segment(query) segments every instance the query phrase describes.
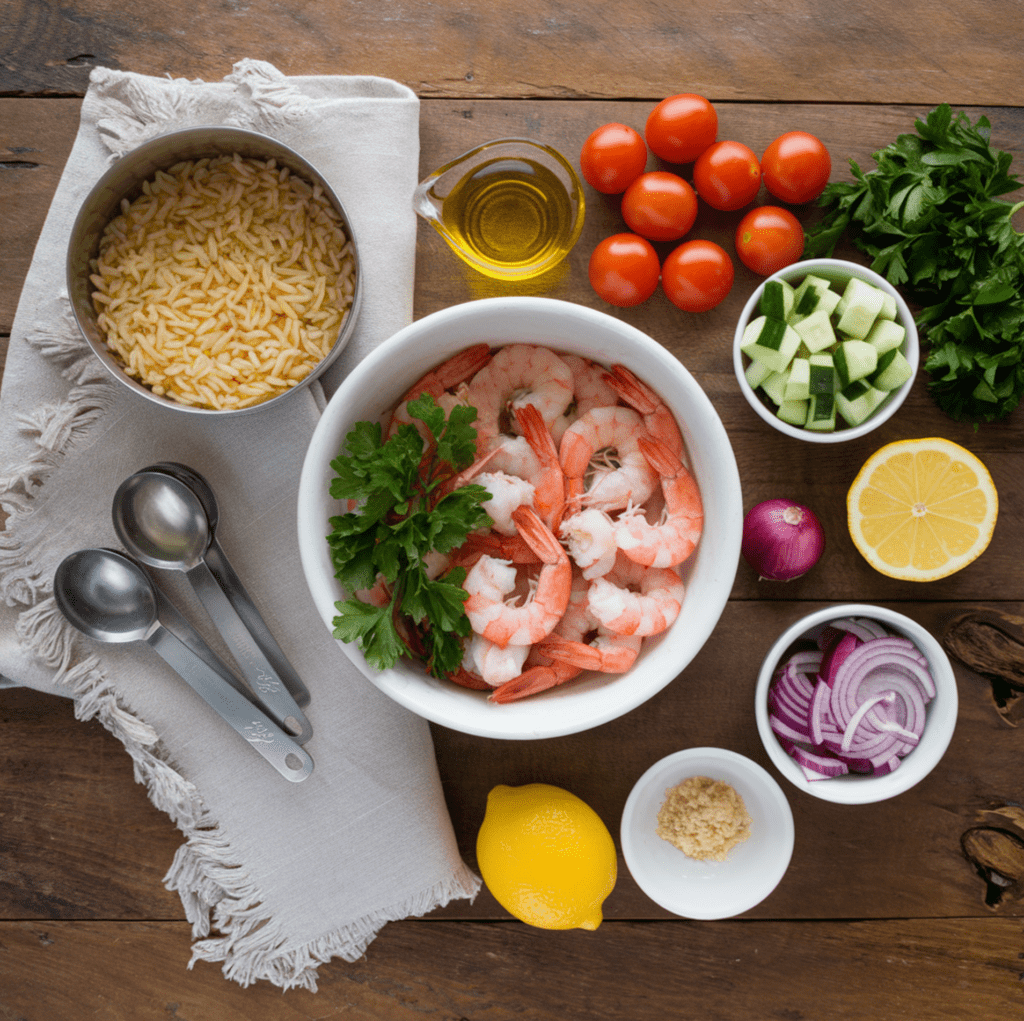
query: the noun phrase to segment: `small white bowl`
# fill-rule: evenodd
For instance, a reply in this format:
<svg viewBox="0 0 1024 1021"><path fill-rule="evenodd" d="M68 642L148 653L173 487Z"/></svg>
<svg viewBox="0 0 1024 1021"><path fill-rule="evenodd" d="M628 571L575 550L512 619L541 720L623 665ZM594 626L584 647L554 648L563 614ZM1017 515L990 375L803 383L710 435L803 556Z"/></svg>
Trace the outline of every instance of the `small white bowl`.
<svg viewBox="0 0 1024 1021"><path fill-rule="evenodd" d="M865 804L883 801L903 793L925 778L940 761L949 745L956 725L958 709L958 689L953 669L942 647L926 628L904 615L879 606L860 604L844 604L823 609L802 618L783 633L764 659L758 678L755 697L755 713L758 730L767 753L778 770L797 788L822 800L845 804ZM808 780L797 763L783 748L769 724L768 692L775 670L789 648L800 639L814 640L830 621L848 617L864 617L877 621L890 630L911 640L927 658L937 694L926 707L926 724L919 743L892 773L878 776L852 773L828 779Z"/></svg>
<svg viewBox="0 0 1024 1021"><path fill-rule="evenodd" d="M903 298L891 284L872 270L853 262L833 259L813 259L795 263L766 278L751 295L742 312L735 331L733 357L736 377L745 398L761 419L780 432L798 439L814 443L839 443L858 438L872 431L892 416L905 400L913 385L919 362L919 338L913 315ZM901 350L911 367L912 374L909 380L890 394L871 416L855 428L839 426L832 432L823 432L797 427L781 420L750 386L745 375L744 355L741 350L743 334L751 319L755 317L766 282L779 279L791 282L802 280L809 273L843 285L852 277L857 277L883 290L895 298L897 310L897 319L907 332Z"/></svg>
<svg viewBox="0 0 1024 1021"><path fill-rule="evenodd" d="M662 759L647 770L632 789L623 812L620 837L626 864L639 887L660 906L682 917L707 920L735 916L759 904L774 890L787 870L793 852L795 832L792 811L780 786L760 765L733 751L708 746L679 751ZM730 784L741 797L751 818L750 837L730 850L724 862L695 860L656 834L657 816L669 789L694 776L705 776Z"/></svg>
<svg viewBox="0 0 1024 1021"><path fill-rule="evenodd" d="M326 408L310 442L300 479L298 499L298 537L303 570L316 606L329 629L336 614L335 602L346 597L335 576L325 536L330 532L329 518L339 513L339 503L329 497L332 465L355 421L379 420L422 375L469 345L483 340L495 347L515 342L538 344L588 357L605 364L622 363L659 391L679 422L704 504L705 522L701 544L682 567L686 593L681 613L666 633L647 640L631 670L621 675L591 675L516 703L496 704L485 695L429 676L420 666L404 658L384 673L371 668L356 643L341 645L352 662L384 693L424 718L459 732L504 739L536 739L580 732L620 717L656 694L680 674L705 643L728 601L738 564L743 514L739 473L726 430L707 395L675 356L646 334L610 315L568 302L538 297L504 297L483 299L443 309L411 324L374 350L347 377Z"/></svg>

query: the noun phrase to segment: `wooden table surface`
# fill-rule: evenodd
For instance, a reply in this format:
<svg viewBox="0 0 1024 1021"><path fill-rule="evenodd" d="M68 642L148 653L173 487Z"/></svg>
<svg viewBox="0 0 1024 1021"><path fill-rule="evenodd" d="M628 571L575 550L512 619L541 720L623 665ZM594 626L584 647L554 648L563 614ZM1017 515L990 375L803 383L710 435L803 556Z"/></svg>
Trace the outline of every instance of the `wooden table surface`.
<svg viewBox="0 0 1024 1021"><path fill-rule="evenodd" d="M426 1018L501 1021L513 1018L980 1019L1024 1018L1024 810L1022 707L1015 692L956 662L961 705L957 729L943 762L912 791L880 805L843 807L815 799L782 782L796 819L796 847L788 873L766 901L737 919L699 923L669 916L640 892L623 863L598 932L545 932L511 921L486 892L423 919L388 924L360 962L323 965L319 993L236 986L209 963L187 972L191 936L178 898L161 885L181 836L133 781L130 759L99 724L75 722L70 701L19 689L0 691L0 1019L187 1019ZM98 0L0 2L0 333L4 346L33 247L71 147L90 68L100 65L159 75L218 80L243 56L265 59L289 74L360 73L394 77L420 94L423 173L482 141L521 134L552 144L575 160L592 128L616 119L641 127L656 100L680 91L699 92L717 104L721 138L738 138L760 154L776 135L797 127L818 135L831 150L834 180L849 178L848 159L870 168L872 155L940 101L991 119L993 144L1014 154L1014 172L1024 174L1024 12L1018 0L903 0L794 0L782 5L733 0L701 5L600 0L538 0L526 14L494 0L288 2L195 0L187 6L137 0L133 8ZM731 344L735 319L758 280L739 264L731 296L710 314L683 314L659 294L635 310L611 310L589 288L585 266L595 242L621 228L616 202L589 190L585 230L558 280L511 289L465 270L428 226L420 227L414 315L496 293L542 293L608 311L649 333L682 360L712 399L729 433L739 463L745 508L782 494L817 510L829 540L824 558L808 576L786 585L762 583L741 563L726 610L705 648L674 684L626 717L580 735L537 742L493 742L433 727L442 779L461 849L470 865L487 792L494 784L542 781L571 788L598 810L614 834L632 782L661 756L694 745L723 745L771 767L755 730L751 696L760 661L779 633L802 615L830 602L859 601L895 607L940 635L948 620L970 607L1024 614L1020 537L1024 528L1024 411L977 430L946 418L929 399L923 372L901 411L868 437L824 450L772 432L745 404L732 371ZM984 459L1000 492L1000 517L990 548L975 564L946 580L920 586L884 578L859 558L845 529L845 491L865 458L886 441L936 434L960 442ZM704 212L691 233L730 246L738 215Z"/></svg>

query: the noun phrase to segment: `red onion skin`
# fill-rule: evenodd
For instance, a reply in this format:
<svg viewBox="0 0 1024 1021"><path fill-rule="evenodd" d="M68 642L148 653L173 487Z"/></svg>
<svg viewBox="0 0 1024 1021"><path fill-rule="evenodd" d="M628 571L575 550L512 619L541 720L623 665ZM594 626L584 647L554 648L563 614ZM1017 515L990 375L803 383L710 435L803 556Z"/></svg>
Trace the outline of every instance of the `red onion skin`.
<svg viewBox="0 0 1024 1021"><path fill-rule="evenodd" d="M800 577L812 568L821 557L825 546L824 532L818 519L810 509L784 499L772 499L755 505L745 517L741 550L744 559L758 572L760 580L787 581Z"/></svg>

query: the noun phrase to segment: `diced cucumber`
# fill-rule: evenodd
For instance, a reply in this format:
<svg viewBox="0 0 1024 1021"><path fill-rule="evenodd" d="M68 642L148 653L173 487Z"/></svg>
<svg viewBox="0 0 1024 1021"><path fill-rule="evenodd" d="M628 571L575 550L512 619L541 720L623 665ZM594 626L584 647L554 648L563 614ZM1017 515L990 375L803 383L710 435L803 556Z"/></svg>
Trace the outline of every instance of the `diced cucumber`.
<svg viewBox="0 0 1024 1021"><path fill-rule="evenodd" d="M837 329L851 338L862 339L866 336L881 310L885 295L884 291L856 277L851 277L835 312L839 317Z"/></svg>
<svg viewBox="0 0 1024 1021"><path fill-rule="evenodd" d="M760 311L770 318L787 320L793 311L795 290L791 284L782 280L770 280L765 284L760 303Z"/></svg>
<svg viewBox="0 0 1024 1021"><path fill-rule="evenodd" d="M865 341L875 347L880 355L890 350L900 347L903 343L906 331L903 326L891 320L878 319L865 338Z"/></svg>
<svg viewBox="0 0 1024 1021"><path fill-rule="evenodd" d="M892 321L896 319L897 311L896 298L887 292L883 292L884 297L882 307L878 314L878 319Z"/></svg>
<svg viewBox="0 0 1024 1021"><path fill-rule="evenodd" d="M812 397L819 394L833 394L836 390L836 374L832 354L814 354L808 359L809 365L809 375L808 386L809 392Z"/></svg>
<svg viewBox="0 0 1024 1021"><path fill-rule="evenodd" d="M877 369L878 353L873 346L863 341L852 340L841 343L834 354L834 365L838 375L840 390L845 389L850 383L868 376Z"/></svg>
<svg viewBox="0 0 1024 1021"><path fill-rule="evenodd" d="M762 362L775 371L780 372L786 369L800 344L800 336L782 320L771 319L766 316L761 316L750 322L745 330L741 344L741 350L751 358Z"/></svg>
<svg viewBox="0 0 1024 1021"><path fill-rule="evenodd" d="M876 371L868 377L868 382L877 389L884 391L893 391L908 381L913 373L909 363L900 350L892 349L879 356Z"/></svg>
<svg viewBox="0 0 1024 1021"><path fill-rule="evenodd" d="M809 315L820 307L823 300L830 301L825 296L835 294L837 302L840 296L831 290L828 280L809 273L795 290L793 315L801 317ZM825 309L831 313L831 308Z"/></svg>
<svg viewBox="0 0 1024 1021"><path fill-rule="evenodd" d="M797 320L793 325L793 329L798 333L809 354L824 350L836 343L836 337L831 324L828 311L820 307L804 318Z"/></svg>
<svg viewBox="0 0 1024 1021"><path fill-rule="evenodd" d="M782 404L785 387L787 380L787 374L784 372L776 372L772 371L768 377L761 383L761 388L768 398L777 406Z"/></svg>
<svg viewBox="0 0 1024 1021"><path fill-rule="evenodd" d="M836 402L834 394L830 393L812 394L809 402L808 413L805 427L810 430L821 431L834 431L836 422Z"/></svg>
<svg viewBox="0 0 1024 1021"><path fill-rule="evenodd" d="M876 389L863 380L857 380L837 394L835 398L837 410L850 427L857 426L867 419L887 397L887 393Z"/></svg>
<svg viewBox="0 0 1024 1021"><path fill-rule="evenodd" d="M783 403L798 400L807 400L810 395L809 385L810 363L808 359L800 358L794 358L791 364L783 396Z"/></svg>
<svg viewBox="0 0 1024 1021"><path fill-rule="evenodd" d="M784 401L780 406L777 413L777 417L790 424L801 427L805 425L807 417L809 401L805 399L799 400Z"/></svg>
<svg viewBox="0 0 1024 1021"><path fill-rule="evenodd" d="M745 371L745 376L750 387L756 390L773 371L768 366L761 362L751 360Z"/></svg>

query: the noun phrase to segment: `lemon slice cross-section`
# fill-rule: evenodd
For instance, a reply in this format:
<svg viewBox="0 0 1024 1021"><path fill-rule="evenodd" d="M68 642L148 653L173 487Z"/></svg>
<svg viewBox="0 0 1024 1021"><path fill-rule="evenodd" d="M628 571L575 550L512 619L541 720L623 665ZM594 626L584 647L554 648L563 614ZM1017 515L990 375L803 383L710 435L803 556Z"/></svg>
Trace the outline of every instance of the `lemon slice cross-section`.
<svg viewBox="0 0 1024 1021"><path fill-rule="evenodd" d="M952 441L940 438L898 440L877 450L861 468L847 495L848 527L856 548L875 569L890 577L911 581L931 581L945 577L969 565L989 546L998 513L998 494L987 468L974 454Z"/></svg>

